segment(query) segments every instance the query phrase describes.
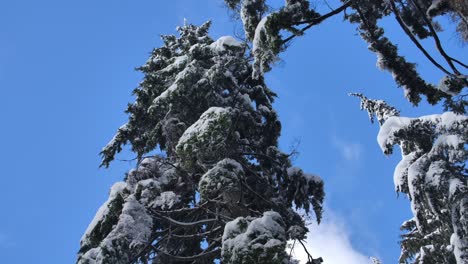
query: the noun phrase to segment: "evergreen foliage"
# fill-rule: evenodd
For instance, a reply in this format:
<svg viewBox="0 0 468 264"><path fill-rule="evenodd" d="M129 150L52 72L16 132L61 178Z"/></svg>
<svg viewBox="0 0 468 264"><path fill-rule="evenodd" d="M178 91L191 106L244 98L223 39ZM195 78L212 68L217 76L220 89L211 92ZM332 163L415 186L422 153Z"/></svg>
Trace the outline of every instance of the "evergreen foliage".
<svg viewBox="0 0 468 264"><path fill-rule="evenodd" d="M406 194L411 202L411 207L414 217L403 223L401 227L406 233L402 235L400 263L415 263L419 264L430 263L468 263L468 171L465 167L468 156L466 145L468 141L468 116L447 112L440 115L423 116L418 118L400 117L398 111L381 100L371 100L360 94L353 94L361 98L361 109L368 111L370 116L376 115L381 126L378 137L378 142L383 152L388 155L392 153L394 145L399 145L402 153L402 159L395 169L394 180L396 191Z"/></svg>
<svg viewBox="0 0 468 264"><path fill-rule="evenodd" d="M409 196L414 217L401 226L406 232L402 237L400 263L468 263L468 190L466 165L468 132L466 89L468 85L467 65L447 53L438 35L442 28L434 19L439 16L449 16L456 22L456 29L462 41L468 40L467 2L459 0L341 0L341 6L326 13L319 12L314 2L306 0L286 0L284 6L273 10L267 0L225 0L227 6L238 14L244 28L246 42L240 42L228 35L215 41L208 36L209 22L200 26L186 25L178 28L179 36L163 36L164 46L154 50L146 64L139 68L145 78L134 91L136 101L128 105L129 121L121 127L102 151L102 166L108 167L123 145L129 144L136 155L137 167L129 172L124 181L113 185L108 199L99 210L83 236L77 263L212 263L216 261L227 263L295 263L284 251L288 240L303 240L308 232L304 220L294 209L303 209L308 215L312 210L320 223L324 195L322 179L292 166L289 155L277 149L281 125L272 106L275 95L265 84L264 77L292 40L331 17L342 13L347 21L356 25L359 34L377 56L377 66L391 73L397 85L403 89L404 96L416 106L423 95L431 105L442 101L448 113L414 118L399 117L399 111L380 100L371 100L360 94L362 108L368 111L372 121L375 114L381 127L378 139L384 154L392 154L394 144L401 147L403 157L395 172L395 190ZM392 17L423 55L444 74L437 85L429 83L420 76L415 65L400 54L396 45L389 40L379 22L386 17ZM422 40L432 40L442 63L422 45ZM322 258L314 259L309 255L309 263L321 263ZM152 155L158 149L162 154Z"/></svg>
<svg viewBox="0 0 468 264"><path fill-rule="evenodd" d="M327 13L321 14L317 8L315 1L301 0L286 0L284 6L274 11L269 12L268 1L244 0L225 0L228 7L240 14L245 30L245 34L248 41L252 41L252 54L254 58L254 79L271 69L271 65L277 60L280 53L285 50L293 39L304 34L308 29L321 23L332 16L343 13L346 20L357 25L357 30L364 41L368 43L368 48L378 56L377 66L391 73L397 85L403 89L405 97L416 106L424 95L429 103L434 104L443 101L446 109L459 113L465 113L468 106L466 99L466 94L461 94L463 88L468 86L468 77L461 69L467 70L468 66L445 51L437 32L443 29L434 19L439 16L448 15L458 24L456 28L462 41L468 41L468 6L467 1L431 0L342 0L341 6ZM419 74L416 68L416 64L410 62L398 52L397 45L385 36L385 29L378 25L382 19L389 16L395 18L396 22L427 59L432 64L443 72L444 76L437 85L426 82ZM423 39L430 39L434 41L438 54L449 67L444 66L421 44Z"/></svg>
<svg viewBox="0 0 468 264"><path fill-rule="evenodd" d="M239 0L235 1L225 0L227 6L239 14L246 30L246 38L253 43L251 54L254 58L254 67L253 78L258 78L271 69L272 64L278 60L280 53L286 49L292 40L304 34L308 29L321 23L332 16L343 13L345 20L357 25L357 30L362 39L368 44L368 48L377 55L377 67L390 72L397 85L403 89L404 95L412 104L417 105L423 95L431 105L442 101L446 111L452 111L444 114L411 119L399 117L399 111L380 100L370 100L359 94L354 94L361 98L361 108L367 109L372 122L375 114L381 127L379 142L385 154L391 154L393 145L400 145L402 149L403 159L396 169L395 176L396 191L408 194L415 218L403 223L402 229L408 232L402 236L400 263L459 263L468 263L467 188L467 172L465 168L467 156L466 146L468 121L465 115L468 105L466 90L468 84L467 65L446 52L438 33L442 28L435 19L439 16L450 16L454 21L461 41L467 41L468 29L468 5L466 1L450 0L341 0L341 6L326 13L322 13L317 9L316 1L300 0L286 0L284 6L274 10L268 6L268 1ZM397 47L385 34L385 29L378 24L386 16L395 19L396 23L432 65L442 72L443 76L437 85L429 83L420 76L414 63L410 62L400 54ZM424 47L422 40L433 41L437 51L430 51ZM243 6L252 6L251 2L259 2L256 12ZM433 52L440 58L439 62ZM255 19L249 18L255 15Z"/></svg>
<svg viewBox="0 0 468 264"><path fill-rule="evenodd" d="M186 25L178 28L179 36L163 36L164 46L153 50L151 57L139 70L144 73L144 79L134 91L137 100L128 106L129 121L118 130L116 135L102 151L102 166L108 166L125 144L130 144L137 157L137 167L129 172L124 181L113 186L108 200L99 210L83 236L77 263L213 263L216 259L226 263L287 263L290 257L284 252L288 239L304 239L307 231L304 220L294 209L302 209L307 213L314 211L318 222L321 218L324 195L323 183L319 177L307 174L292 166L288 155L277 149L281 125L272 106L275 95L264 83L263 77L252 78L253 68L246 55L246 45L227 35L215 41L208 36L209 22L200 26ZM162 150L160 155L149 155L157 149Z"/></svg>

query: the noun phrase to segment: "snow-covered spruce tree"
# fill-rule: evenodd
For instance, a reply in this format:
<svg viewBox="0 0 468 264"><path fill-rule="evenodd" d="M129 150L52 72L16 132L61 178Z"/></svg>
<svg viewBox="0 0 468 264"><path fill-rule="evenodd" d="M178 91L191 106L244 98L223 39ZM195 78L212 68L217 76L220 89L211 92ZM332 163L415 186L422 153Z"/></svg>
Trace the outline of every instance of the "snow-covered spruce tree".
<svg viewBox="0 0 468 264"><path fill-rule="evenodd" d="M411 202L411 207L414 217L402 224L401 229L408 232L402 235L400 263L435 264L454 263L463 264L468 263L468 171L465 167L467 163L468 153L466 146L468 142L468 116L448 112L438 115L423 116L416 118L400 117L398 111L381 100L371 100L360 94L353 94L361 98L361 109L368 111L372 122L375 114L381 127L378 136L378 142L383 152L388 155L392 153L394 144L401 147L402 159L397 166L394 173L394 182L396 191L406 194Z"/></svg>
<svg viewBox="0 0 468 264"><path fill-rule="evenodd" d="M308 212L314 211L318 222L321 218L324 193L321 179L292 166L288 156L277 148L281 125L271 105L276 95L267 88L262 77L252 79L252 66L245 54L247 45L227 36L214 41L208 36L209 22L200 26L186 25L178 28L179 36L163 36L164 45L154 50L145 65L138 69L144 73L144 79L134 91L137 100L128 106L129 121L119 129L115 136L102 151L102 164L106 168L125 144L130 144L137 156L138 166L127 174L124 181L116 183L111 189L109 198L99 210L83 236L78 256L78 263L212 263L217 260L223 263L287 263L291 261L285 250L287 240L304 240L307 230L304 220L294 209L293 205ZM320 263L321 259L314 260L310 255L310 263ZM162 154L149 155L159 148Z"/></svg>

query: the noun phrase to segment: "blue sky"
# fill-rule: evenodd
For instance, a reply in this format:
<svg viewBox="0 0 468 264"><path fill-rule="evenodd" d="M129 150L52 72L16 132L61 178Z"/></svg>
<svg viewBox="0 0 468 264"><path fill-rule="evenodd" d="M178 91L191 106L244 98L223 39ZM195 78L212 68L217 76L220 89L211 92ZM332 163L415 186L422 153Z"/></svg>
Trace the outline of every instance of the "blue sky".
<svg viewBox="0 0 468 264"><path fill-rule="evenodd" d="M98 169L100 150L127 119L123 111L128 101L132 101L131 91L143 76L133 69L145 62L152 48L160 46L159 34L172 34L185 17L190 23L199 24L209 19L213 21L211 33L214 38L239 32L239 25L232 21L220 0L69 1L50 0L38 1L15 0L0 2L0 115L2 121L0 136L3 140L3 149L0 153L2 188L0 198L3 204L0 216L0 259L2 263L23 263L33 261L39 264L74 263L81 236L98 208L106 199L109 187L121 178L133 164L115 161L109 169ZM369 97L385 99L402 110L403 115L414 116L441 111L439 107L422 106L416 109L404 100L401 89L396 88L389 74L375 69L376 59L357 35L353 27L336 18L308 31L281 56L283 60L267 76L268 84L279 96L275 105L283 125L281 147L286 151L299 140L299 154L294 163L305 170L323 176L326 186L326 220L322 228L314 231L309 238L311 250L325 257L325 264L338 264L339 259L327 261L325 251L336 248L334 255L350 256L357 260L370 256L378 256L386 263L395 263L399 254L398 237L400 223L410 216L408 201L404 197L396 198L393 185L393 169L400 156L384 157L376 143L377 125L370 125L366 113L359 111L359 101L346 95L351 91L365 92ZM425 77L435 82L442 76L430 67L395 27L387 20L391 37L399 42L404 54L409 54L411 59L418 62ZM446 34L452 53L465 56L456 37ZM132 155L125 152L121 157Z"/></svg>

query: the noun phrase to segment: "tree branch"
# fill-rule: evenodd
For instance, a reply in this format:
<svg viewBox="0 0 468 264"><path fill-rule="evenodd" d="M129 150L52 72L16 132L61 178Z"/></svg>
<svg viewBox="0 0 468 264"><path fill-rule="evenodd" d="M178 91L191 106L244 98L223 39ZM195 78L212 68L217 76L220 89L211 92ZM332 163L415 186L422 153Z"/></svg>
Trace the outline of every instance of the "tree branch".
<svg viewBox="0 0 468 264"><path fill-rule="evenodd" d="M205 219L191 222L184 222L178 221L169 217L161 215L161 214L153 210L150 212L152 212L159 216L159 217L164 219L174 224L181 226L191 226L213 222L218 221L218 219L214 218L209 219Z"/></svg>
<svg viewBox="0 0 468 264"><path fill-rule="evenodd" d="M395 18L401 27L407 35L426 57L426 58L447 75L451 75L451 73L447 70L434 59L420 43L416 38L411 32L406 24L402 19L399 11L395 4L394 0L390 0L392 1L389 1L392 9L395 14Z"/></svg>
<svg viewBox="0 0 468 264"><path fill-rule="evenodd" d="M431 33L432 37L433 37L437 48L439 52L444 58L457 76L461 74L458 70L453 63L453 58L448 55L443 48L440 40L431 22L427 17L426 13L425 13L417 2L413 0L411 0L411 2L416 8L420 13L423 19L426 23Z"/></svg>
<svg viewBox="0 0 468 264"><path fill-rule="evenodd" d="M218 254L221 250L220 248L216 248L216 249L206 252L195 255L189 256L176 256L163 251L158 252L161 253L171 258L181 261L190 261L204 257L215 254Z"/></svg>
<svg viewBox="0 0 468 264"><path fill-rule="evenodd" d="M343 11L350 6L351 6L353 0L350 0L338 8L328 13L317 18L312 19L298 22L293 24L294 25L308 24L308 25L301 29L299 32L303 34L304 32L313 26L319 24L330 17L331 17ZM295 34L290 36L282 41L282 44L285 44L300 34Z"/></svg>

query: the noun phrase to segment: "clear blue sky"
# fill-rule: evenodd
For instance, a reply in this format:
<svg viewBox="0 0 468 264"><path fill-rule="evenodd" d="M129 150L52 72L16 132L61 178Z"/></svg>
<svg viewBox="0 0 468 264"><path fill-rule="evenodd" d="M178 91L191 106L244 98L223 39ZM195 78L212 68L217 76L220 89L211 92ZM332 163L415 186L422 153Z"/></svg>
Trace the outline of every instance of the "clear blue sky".
<svg viewBox="0 0 468 264"><path fill-rule="evenodd" d="M209 19L213 21L212 36L232 35L240 31L219 0L174 0L170 1L142 0L63 1L55 0L31 1L31 0L0 1L0 108L2 149L0 156L2 189L0 193L2 208L0 215L0 263L16 263L61 264L74 262L80 238L101 203L105 201L111 184L120 180L132 164L114 161L110 169L98 169L100 150L126 120L123 110L132 99L131 91L143 76L133 69L145 62L152 48L160 46L159 34L172 34L185 17L190 23L199 24ZM324 177L327 192L326 203L331 221L341 223L354 249L364 255L377 255L387 263L395 263L399 253L398 241L400 223L409 217L409 203L404 197L396 198L393 185L393 169L400 156L384 157L376 143L377 125L369 124L366 113L359 111L359 100L346 96L351 91L365 92L370 97L385 99L402 110L404 115L413 116L440 111L439 107L414 108L403 99L402 91L396 88L389 74L375 69L375 59L350 25L341 22L341 16L308 31L306 36L295 41L283 59L267 77L269 85L279 96L276 106L283 124L281 147L286 151L298 138L300 154L294 164ZM402 34L390 27L390 32L408 55L415 52ZM419 62L424 73L432 81L442 76L428 67L424 59L414 54L413 59ZM448 35L454 53L463 54L457 39Z"/></svg>

